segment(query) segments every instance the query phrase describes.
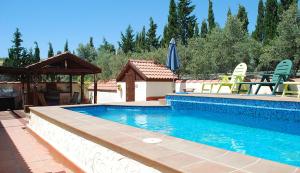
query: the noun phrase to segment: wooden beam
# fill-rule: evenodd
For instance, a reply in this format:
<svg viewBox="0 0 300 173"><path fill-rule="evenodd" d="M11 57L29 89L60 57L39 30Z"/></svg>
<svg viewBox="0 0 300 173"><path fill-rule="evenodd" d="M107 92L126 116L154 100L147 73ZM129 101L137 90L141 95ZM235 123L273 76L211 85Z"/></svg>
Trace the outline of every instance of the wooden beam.
<svg viewBox="0 0 300 173"><path fill-rule="evenodd" d="M81 103L83 103L84 99L84 75L81 75Z"/></svg>
<svg viewBox="0 0 300 173"><path fill-rule="evenodd" d="M94 104L98 103L97 102L97 76L98 75L94 74Z"/></svg>
<svg viewBox="0 0 300 173"><path fill-rule="evenodd" d="M69 75L69 80L70 94L70 98L72 99L73 88L72 87L72 75Z"/></svg>
<svg viewBox="0 0 300 173"><path fill-rule="evenodd" d="M40 68L42 69L37 69L32 71L32 72L40 74L63 74L65 75L70 74L74 75L89 74L95 74L92 70L88 69L72 69L68 68L70 69L58 68Z"/></svg>

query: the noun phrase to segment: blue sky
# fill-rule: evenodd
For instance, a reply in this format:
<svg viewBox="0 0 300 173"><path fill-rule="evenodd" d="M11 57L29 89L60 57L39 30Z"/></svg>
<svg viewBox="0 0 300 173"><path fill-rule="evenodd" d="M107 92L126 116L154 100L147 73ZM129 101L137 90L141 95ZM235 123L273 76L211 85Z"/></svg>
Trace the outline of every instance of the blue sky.
<svg viewBox="0 0 300 173"><path fill-rule="evenodd" d="M110 42L116 45L120 38L120 33L124 31L129 24L131 24L135 32L140 31L144 24L147 28L149 24L149 18L153 17L154 21L158 24L158 34L161 35L164 26L167 22L169 4L169 0L76 0L1 0L0 13L0 57L7 56L7 50L12 44L11 42L14 30L18 27L23 35L23 46L27 48L33 47L33 42L37 41L41 50L42 59L47 56L48 44L49 40L53 45L54 51L63 50L65 42L68 38L70 50L75 50L79 43L87 43L91 35L94 39L94 43L97 47L101 44L104 37ZM257 11L258 0L213 0L214 10L216 22L223 26L226 20L227 9L230 7L233 13L236 14L239 4L244 5L247 9L249 20L249 30L253 31L255 27ZM198 19L199 23L207 17L208 7L208 0L191 0L197 6L194 12Z"/></svg>

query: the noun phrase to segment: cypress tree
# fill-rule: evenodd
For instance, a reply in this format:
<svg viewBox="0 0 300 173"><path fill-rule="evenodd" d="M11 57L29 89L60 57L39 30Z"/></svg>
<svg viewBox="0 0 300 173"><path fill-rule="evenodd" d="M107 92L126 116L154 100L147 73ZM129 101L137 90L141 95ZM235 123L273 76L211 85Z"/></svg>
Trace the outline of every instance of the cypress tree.
<svg viewBox="0 0 300 173"><path fill-rule="evenodd" d="M48 58L52 57L53 55L54 57L54 53L53 48L51 42L47 43L49 44L48 53Z"/></svg>
<svg viewBox="0 0 300 173"><path fill-rule="evenodd" d="M252 35L254 39L256 39L258 41L263 42L264 38L264 23L265 9L264 5L263 0L260 0L258 6L258 14L256 24L255 30Z"/></svg>
<svg viewBox="0 0 300 173"><path fill-rule="evenodd" d="M246 10L244 6L240 5L239 6L237 17L242 23L244 31L248 32L248 26L249 22Z"/></svg>
<svg viewBox="0 0 300 173"><path fill-rule="evenodd" d="M189 38L190 38L193 36L196 19L195 15L192 15L193 10L195 9L195 5L191 5L191 0L180 0L178 6L178 14L179 32L180 38L183 45L187 45L188 42L187 42Z"/></svg>
<svg viewBox="0 0 300 173"><path fill-rule="evenodd" d="M93 37L90 37L89 42L89 46L90 46L94 48Z"/></svg>
<svg viewBox="0 0 300 173"><path fill-rule="evenodd" d="M212 29L215 28L216 25L214 15L213 9L213 5L211 0L209 0L209 4L208 15L208 23L209 31L210 33Z"/></svg>
<svg viewBox="0 0 300 173"><path fill-rule="evenodd" d="M147 44L148 50L151 50L151 48L158 48L159 44L159 38L157 38L156 33L157 28L157 24L155 24L152 17L150 17L150 26L148 31L147 32L146 36L147 40Z"/></svg>
<svg viewBox="0 0 300 173"><path fill-rule="evenodd" d="M140 43L140 33L136 33L135 38L135 42L134 40L135 46L135 51L137 52L141 52Z"/></svg>
<svg viewBox="0 0 300 173"><path fill-rule="evenodd" d="M141 33L140 36L140 45L141 45L143 50L147 49L146 48L146 43L147 45L146 40L147 42L146 37L146 30L144 25Z"/></svg>
<svg viewBox="0 0 300 173"><path fill-rule="evenodd" d="M130 53L128 52L133 52L135 48L134 37L133 30L131 26L132 25L129 25L126 30L125 32L125 36L121 31L121 42L119 42L119 46L125 54Z"/></svg>
<svg viewBox="0 0 300 173"><path fill-rule="evenodd" d="M207 25L206 20L203 20L201 26L201 34L199 35L203 38L206 38L207 32L208 34L208 29Z"/></svg>
<svg viewBox="0 0 300 173"><path fill-rule="evenodd" d="M64 52L65 52L69 51L68 42L68 40L66 40L64 47Z"/></svg>
<svg viewBox="0 0 300 173"><path fill-rule="evenodd" d="M278 14L278 7L277 0L267 0L266 3L266 8L264 21L265 37L265 41L266 43L273 39L276 35L276 31L277 25L279 21Z"/></svg>
<svg viewBox="0 0 300 173"><path fill-rule="evenodd" d="M166 24L164 27L162 40L161 41L161 46L164 47L166 46L169 39L168 32L168 28Z"/></svg>
<svg viewBox="0 0 300 173"><path fill-rule="evenodd" d="M168 19L168 23L166 31L167 32L166 35L167 37L163 39L165 39L167 44L170 42L171 38L178 38L178 20L177 7L175 1L176 0L170 0L169 11Z"/></svg>
<svg viewBox="0 0 300 173"><path fill-rule="evenodd" d="M195 23L194 36L194 37L198 37L199 35L199 31L200 33L198 23L196 21Z"/></svg>
<svg viewBox="0 0 300 173"><path fill-rule="evenodd" d="M39 62L40 60L40 50L38 46L38 43L36 42L34 42L35 45L34 52L33 56L34 62Z"/></svg>
<svg viewBox="0 0 300 173"><path fill-rule="evenodd" d="M232 16L232 13L230 8L228 8L227 14L227 18L230 16Z"/></svg>
<svg viewBox="0 0 300 173"><path fill-rule="evenodd" d="M137 34L136 39L136 49L140 51L145 51L147 47L146 31L145 26L143 26L143 28L141 32Z"/></svg>

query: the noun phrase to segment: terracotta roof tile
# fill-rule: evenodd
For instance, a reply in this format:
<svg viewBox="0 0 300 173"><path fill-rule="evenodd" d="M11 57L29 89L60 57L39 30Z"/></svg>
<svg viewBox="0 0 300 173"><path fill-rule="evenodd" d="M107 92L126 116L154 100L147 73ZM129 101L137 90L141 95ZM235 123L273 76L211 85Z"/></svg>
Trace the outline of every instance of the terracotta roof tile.
<svg viewBox="0 0 300 173"><path fill-rule="evenodd" d="M115 79L111 79L113 80L103 81L105 80L99 80L97 83L97 90L100 91L117 91L117 83ZM93 84L89 86L88 89L89 90L94 90L94 84Z"/></svg>
<svg viewBox="0 0 300 173"><path fill-rule="evenodd" d="M151 60L132 60L131 58L130 63L131 63L142 73L149 79L177 79L177 76L169 69L164 66L165 65L155 63L155 61Z"/></svg>

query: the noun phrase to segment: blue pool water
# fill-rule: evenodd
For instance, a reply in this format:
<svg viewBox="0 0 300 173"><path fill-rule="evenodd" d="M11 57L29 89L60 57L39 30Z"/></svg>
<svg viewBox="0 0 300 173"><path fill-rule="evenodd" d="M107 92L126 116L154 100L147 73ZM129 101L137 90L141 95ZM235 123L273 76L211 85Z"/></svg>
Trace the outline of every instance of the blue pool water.
<svg viewBox="0 0 300 173"><path fill-rule="evenodd" d="M120 123L172 136L196 142L229 150L245 154L296 166L300 166L300 121L293 121L285 122L267 119L255 116L242 116L235 113L222 113L210 111L194 110L177 110L172 107L141 107L119 106L90 106L88 107L74 107L68 109L90 115ZM287 133L293 129L295 133Z"/></svg>

